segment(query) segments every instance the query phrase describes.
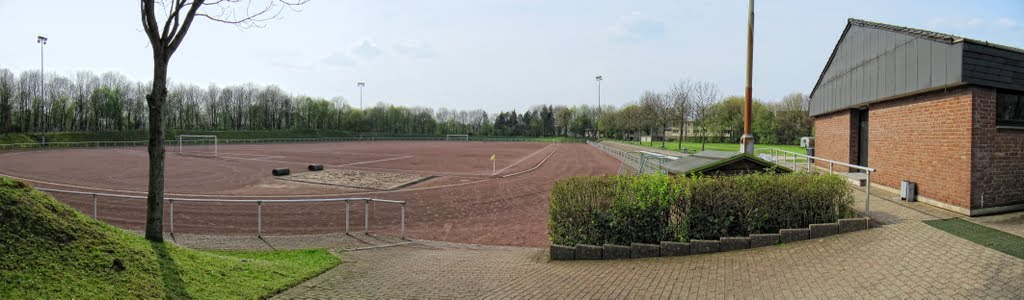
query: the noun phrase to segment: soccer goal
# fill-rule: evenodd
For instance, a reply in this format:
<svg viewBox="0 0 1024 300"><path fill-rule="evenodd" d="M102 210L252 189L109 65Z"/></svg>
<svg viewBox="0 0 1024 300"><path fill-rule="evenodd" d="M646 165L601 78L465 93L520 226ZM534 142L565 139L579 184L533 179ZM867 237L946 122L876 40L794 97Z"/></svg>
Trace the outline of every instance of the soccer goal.
<svg viewBox="0 0 1024 300"><path fill-rule="evenodd" d="M203 156L214 157L218 157L218 140L216 135L178 135L179 153L181 155Z"/></svg>
<svg viewBox="0 0 1024 300"><path fill-rule="evenodd" d="M447 134L446 139L446 141L468 141L469 139L469 135L467 134Z"/></svg>

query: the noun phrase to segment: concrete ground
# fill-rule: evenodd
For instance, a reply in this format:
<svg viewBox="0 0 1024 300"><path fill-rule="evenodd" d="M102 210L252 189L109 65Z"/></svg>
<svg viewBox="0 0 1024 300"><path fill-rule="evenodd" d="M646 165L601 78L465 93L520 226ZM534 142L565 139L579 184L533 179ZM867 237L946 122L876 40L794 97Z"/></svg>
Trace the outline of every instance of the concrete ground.
<svg viewBox="0 0 1024 300"><path fill-rule="evenodd" d="M919 203L902 202L883 192L872 191L871 215L878 223L878 227L868 230L770 247L707 255L615 261L548 261L545 249L483 246L419 241L411 244L339 253L344 261L340 266L278 295L278 299L449 298L614 298L665 299L748 298L781 299L804 298L964 298L1024 299L1024 261L932 228L919 220L955 217L959 215ZM1019 218L1011 216L1006 219L986 219L978 222L1008 223L1007 228L1021 228ZM864 193L858 190L854 207L863 211Z"/></svg>

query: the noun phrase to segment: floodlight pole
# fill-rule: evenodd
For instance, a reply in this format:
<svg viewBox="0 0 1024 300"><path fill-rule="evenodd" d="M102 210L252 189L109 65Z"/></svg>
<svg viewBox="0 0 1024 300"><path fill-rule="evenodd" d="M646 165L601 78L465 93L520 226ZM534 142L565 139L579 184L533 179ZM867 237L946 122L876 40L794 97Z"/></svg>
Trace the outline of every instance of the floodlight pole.
<svg viewBox="0 0 1024 300"><path fill-rule="evenodd" d="M741 147L740 152L752 155L754 154L754 137L751 130L752 124L752 75L754 20L754 0L749 0L749 11L747 41L747 54L746 77L744 112L744 133L741 138Z"/></svg>
<svg viewBox="0 0 1024 300"><path fill-rule="evenodd" d="M44 46L48 39L43 36L38 36L37 41L40 45L40 105L39 103L41 118L40 122L42 129L42 136L41 143L44 147L46 144L46 126L45 105L43 104L45 100L45 94L44 79L45 75L44 68Z"/></svg>
<svg viewBox="0 0 1024 300"><path fill-rule="evenodd" d="M359 87L360 93L360 98L359 96L360 102L360 110L363 110L363 88L365 85L365 83L363 82L358 82L357 85Z"/></svg>
<svg viewBox="0 0 1024 300"><path fill-rule="evenodd" d="M597 82L597 100L598 106L597 108L598 112L597 117L595 122L596 124L597 132L596 136L599 140L600 138L600 119L602 110L601 107L601 81L603 80L603 76L599 75L595 77L595 78Z"/></svg>

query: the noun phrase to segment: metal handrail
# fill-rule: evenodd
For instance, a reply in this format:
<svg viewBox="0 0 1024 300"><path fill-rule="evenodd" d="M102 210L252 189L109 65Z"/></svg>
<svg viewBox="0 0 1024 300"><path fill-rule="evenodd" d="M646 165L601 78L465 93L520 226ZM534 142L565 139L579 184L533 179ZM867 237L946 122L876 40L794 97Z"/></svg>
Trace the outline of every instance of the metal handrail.
<svg viewBox="0 0 1024 300"><path fill-rule="evenodd" d="M866 186L865 213L870 212L871 184L871 173L876 172L876 169L864 166L850 164L825 158L813 156L775 148L770 148L755 149L755 153L758 150L768 150L772 162L778 165L785 166L776 160L780 153L783 154L783 163L787 161L789 156L793 155L793 165L792 169L795 173L797 164L796 159L797 157L801 157L805 158L807 172L813 173L813 170L811 166L812 161L820 161L827 162L829 165L828 169L831 176L833 173L833 165L838 165L865 171L866 177Z"/></svg>
<svg viewBox="0 0 1024 300"><path fill-rule="evenodd" d="M169 203L169 224L170 234L174 235L174 202L190 202L221 203L256 203L258 219L257 236L262 238L262 203L298 203L321 202L346 202L345 221L345 233L350 234L350 206L351 202L365 202L364 225L364 234L368 234L369 226L369 209L370 203L378 203L399 204L401 207L401 238L405 240L405 209L406 201L381 199L361 197L349 198L296 199L270 199L266 200L242 199L188 198L166 197L163 199ZM53 193L62 193L92 196L93 212L94 219L98 219L97 200L98 196L119 198L136 199L146 199L146 196L103 193L76 191L47 188L37 188L35 189Z"/></svg>

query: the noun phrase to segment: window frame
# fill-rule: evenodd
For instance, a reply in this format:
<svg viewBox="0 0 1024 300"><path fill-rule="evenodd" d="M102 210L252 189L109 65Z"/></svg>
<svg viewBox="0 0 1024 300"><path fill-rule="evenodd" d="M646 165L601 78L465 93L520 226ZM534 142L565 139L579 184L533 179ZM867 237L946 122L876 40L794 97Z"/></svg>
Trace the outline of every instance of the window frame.
<svg viewBox="0 0 1024 300"><path fill-rule="evenodd" d="M995 115L996 128L1007 128L1024 129L1024 92L1012 90L997 90L995 100L996 102ZM1015 97L1017 102L1015 108L1017 111L1017 119L1001 119L1002 112L1000 104L1001 98L1006 95L1011 95Z"/></svg>

